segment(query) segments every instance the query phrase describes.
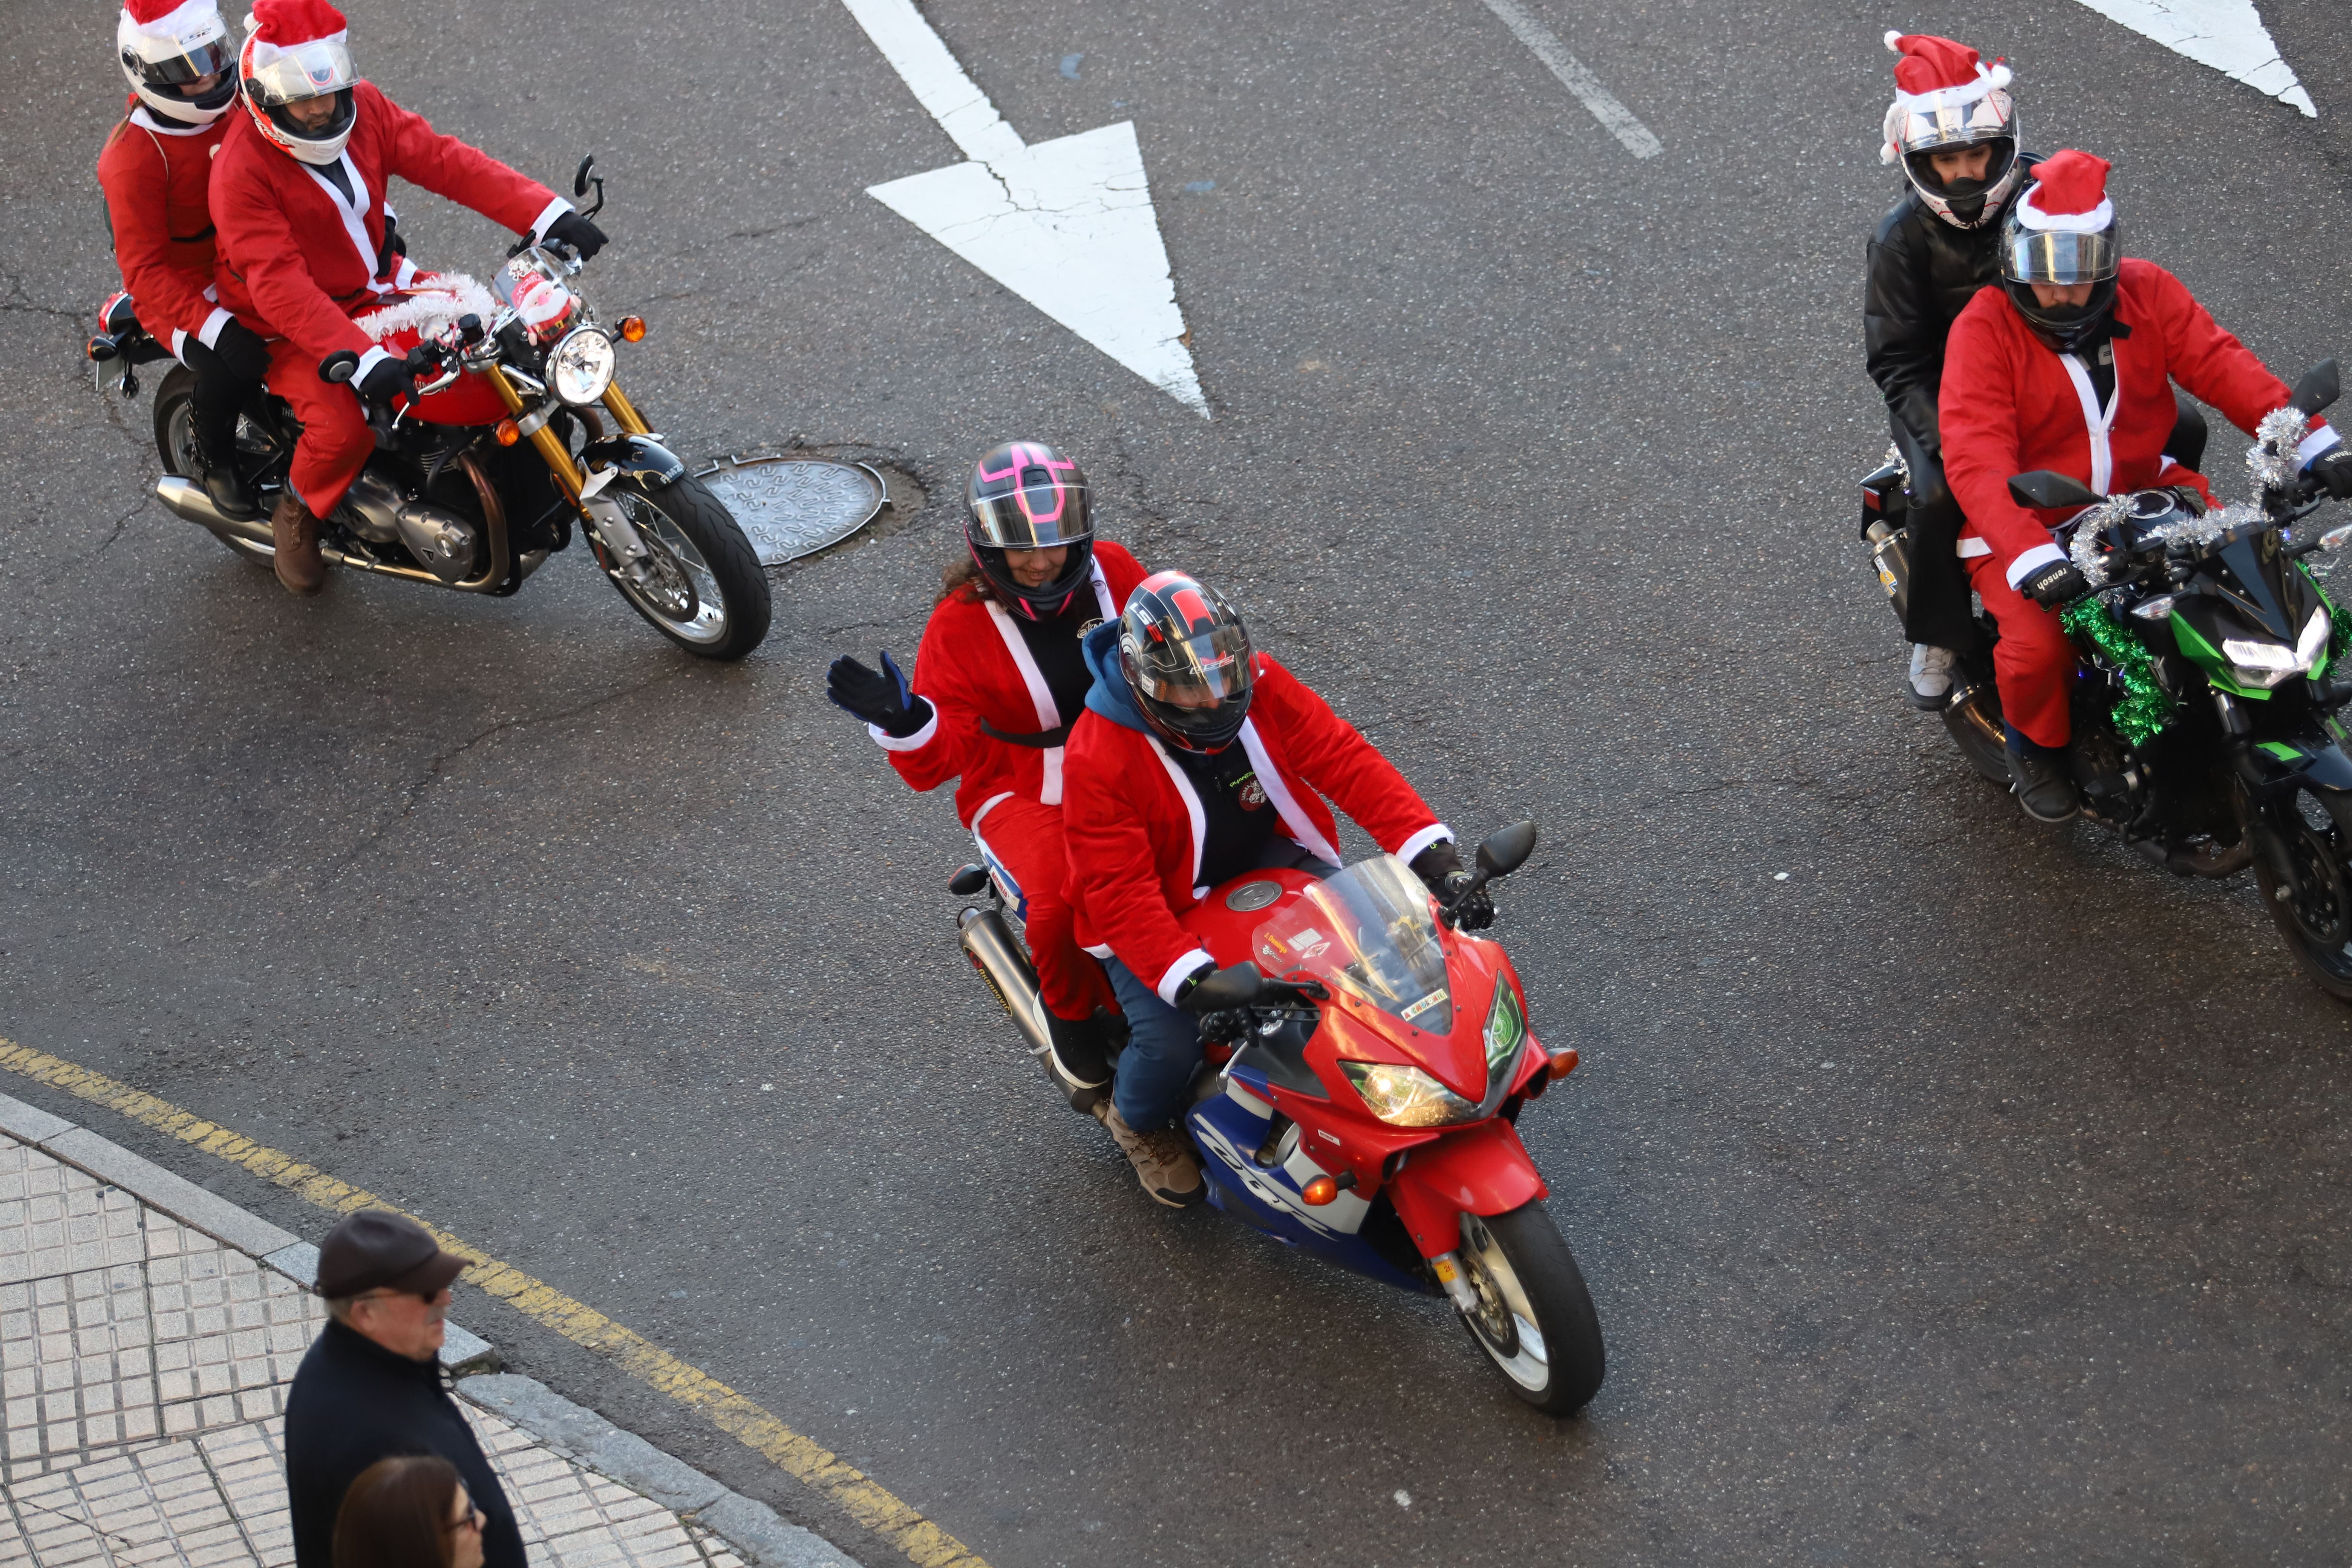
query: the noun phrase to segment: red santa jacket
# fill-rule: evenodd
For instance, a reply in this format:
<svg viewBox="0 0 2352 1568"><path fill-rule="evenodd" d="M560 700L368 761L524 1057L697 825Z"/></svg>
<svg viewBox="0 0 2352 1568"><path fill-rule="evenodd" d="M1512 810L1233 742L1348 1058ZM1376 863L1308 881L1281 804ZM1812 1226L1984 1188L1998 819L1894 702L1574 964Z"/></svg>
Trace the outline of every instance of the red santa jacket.
<svg viewBox="0 0 2352 1568"><path fill-rule="evenodd" d="M1196 884L1204 851L1204 808L1189 777L1156 736L1104 716L1092 702L1071 733L1066 766L1064 816L1076 939L1097 957L1115 956L1171 1004L1179 985L1213 959L1177 921L1213 890ZM1432 844L1454 837L1394 766L1273 657L1260 652L1252 659L1255 685L1249 715L1236 743L1244 746L1286 834L1310 853L1338 866L1337 824L1327 795L1388 851L1408 861Z"/></svg>
<svg viewBox="0 0 2352 1568"><path fill-rule="evenodd" d="M1055 806L1062 803L1065 747L1030 748L994 739L980 728L983 721L1003 733L1020 734L1058 729L1076 716L1061 714L1015 621L1003 606L960 589L934 607L919 646L910 685L935 710L930 722L914 735L896 739L869 724L868 731L911 788L924 792L960 777L956 804L959 819L969 829L998 802L1013 796ZM1097 541L1092 556L1091 594L1104 621L1115 621L1128 595L1147 574L1129 552L1116 543Z"/></svg>
<svg viewBox="0 0 2352 1568"><path fill-rule="evenodd" d="M1951 328L1941 386L1940 416L1948 481L1967 519L1958 548L1960 556L1992 555L2012 586L2046 562L2063 558L2047 531L2071 514L2020 508L2006 485L2013 475L2043 468L2072 476L2101 494L2188 483L2211 497L2203 477L2173 463L2161 450L2178 418L2170 381L2217 409L2249 436L2263 416L2286 404L2291 391L2231 334L2220 328L2179 279L2154 263L2131 258L2121 262L2115 310L2115 394L2103 410L2083 360L2053 352L2037 336L2000 287L1989 287L1977 294ZM2307 459L2336 442L2334 434L2318 425L2304 455Z"/></svg>
<svg viewBox="0 0 2352 1568"><path fill-rule="evenodd" d="M133 297L140 324L178 355L190 336L211 347L232 314L218 303L215 289L215 241L207 193L215 157L232 120L228 115L199 127L175 127L153 117L132 97L130 114L110 133L97 164L124 289Z"/></svg>
<svg viewBox="0 0 2352 1568"><path fill-rule="evenodd" d="M314 362L348 349L362 355L362 374L385 354L352 321L416 278L416 268L386 247L387 188L392 174L473 209L511 230L537 235L571 206L548 189L455 138L437 133L425 119L395 104L370 82L355 86L356 122L340 161L360 200L350 203L324 174L268 142L239 111L215 161L210 202L220 246L219 286L223 304L292 342Z"/></svg>

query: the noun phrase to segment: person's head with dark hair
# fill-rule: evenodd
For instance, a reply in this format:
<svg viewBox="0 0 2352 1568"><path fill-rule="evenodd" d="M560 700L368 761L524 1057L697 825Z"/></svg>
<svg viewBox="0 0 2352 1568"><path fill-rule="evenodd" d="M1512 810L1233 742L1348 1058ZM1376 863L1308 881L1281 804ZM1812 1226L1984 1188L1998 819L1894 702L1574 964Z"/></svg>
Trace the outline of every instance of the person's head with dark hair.
<svg viewBox="0 0 2352 1568"><path fill-rule="evenodd" d="M360 1474L348 1489L336 1517L333 1539L333 1568L482 1568L484 1516L474 1504L452 1463L436 1456L407 1456L382 1459Z"/></svg>

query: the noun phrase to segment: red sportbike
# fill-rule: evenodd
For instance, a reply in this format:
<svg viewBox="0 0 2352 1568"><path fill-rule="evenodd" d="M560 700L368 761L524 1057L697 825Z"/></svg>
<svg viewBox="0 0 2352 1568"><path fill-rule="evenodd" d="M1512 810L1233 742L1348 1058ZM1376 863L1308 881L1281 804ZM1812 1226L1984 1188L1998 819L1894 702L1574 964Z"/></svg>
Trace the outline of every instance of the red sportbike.
<svg viewBox="0 0 2352 1568"><path fill-rule="evenodd" d="M1182 922L1223 967L1188 995L1210 1046L1185 1126L1202 1158L1213 1205L1286 1243L1387 1284L1446 1299L1520 1398L1556 1416L1581 1409L1605 1375L1601 1331L1578 1266L1541 1201L1549 1192L1515 1131L1522 1110L1577 1065L1575 1050L1546 1051L1529 1032L1517 976L1499 943L1466 934L1403 862L1382 855L1319 880L1294 870L1255 871L1221 886ZM961 913L964 948L1039 1055L1045 1038L1034 975L1000 909ZM1522 866L1536 842L1533 825L1518 824L1482 844L1470 891ZM1017 912L1021 898L998 868L966 868L950 888L968 896L990 885Z"/></svg>

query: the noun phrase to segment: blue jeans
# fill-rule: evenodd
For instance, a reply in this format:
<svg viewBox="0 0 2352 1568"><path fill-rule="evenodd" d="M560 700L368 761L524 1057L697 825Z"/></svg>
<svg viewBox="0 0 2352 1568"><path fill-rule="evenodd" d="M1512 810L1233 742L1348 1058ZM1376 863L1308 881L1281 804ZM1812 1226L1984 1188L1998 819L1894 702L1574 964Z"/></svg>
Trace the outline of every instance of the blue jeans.
<svg viewBox="0 0 2352 1568"><path fill-rule="evenodd" d="M1114 956L1103 963L1130 1029L1130 1039L1117 1066L1112 1099L1123 1121L1138 1131L1158 1131L1173 1123L1186 1107L1191 1083L1202 1060L1202 1048L1195 1016L1161 1001L1154 990ZM1334 875L1337 869L1278 834L1256 860L1260 867L1293 868L1319 879Z"/></svg>

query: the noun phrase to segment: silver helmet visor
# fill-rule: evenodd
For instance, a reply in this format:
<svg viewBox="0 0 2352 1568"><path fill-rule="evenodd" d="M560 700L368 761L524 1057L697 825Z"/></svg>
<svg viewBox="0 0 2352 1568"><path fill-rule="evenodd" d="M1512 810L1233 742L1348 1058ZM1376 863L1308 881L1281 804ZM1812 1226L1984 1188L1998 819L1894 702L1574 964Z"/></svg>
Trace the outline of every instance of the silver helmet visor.
<svg viewBox="0 0 2352 1568"><path fill-rule="evenodd" d="M217 75L232 68L234 57L227 38L218 37L190 46L184 50L162 58L126 55L147 85L158 87L178 87Z"/></svg>
<svg viewBox="0 0 2352 1568"><path fill-rule="evenodd" d="M2014 282L2071 285L2107 281L2117 276L2120 256L2117 229L2112 225L2102 232L2082 233L2030 230L2013 226L2003 238L2003 275Z"/></svg>
<svg viewBox="0 0 2352 1568"><path fill-rule="evenodd" d="M1046 549L1077 542L1092 537L1090 498L1087 487L1065 481L1032 484L1003 495L972 500L972 536L977 542L999 548L1020 550Z"/></svg>
<svg viewBox="0 0 2352 1568"><path fill-rule="evenodd" d="M1969 104L1939 104L1931 109L1895 107L1891 115L1891 135L1906 155L1941 149L1965 147L2016 135L2013 99L2006 90L1994 90Z"/></svg>
<svg viewBox="0 0 2352 1568"><path fill-rule="evenodd" d="M1205 632L1156 645L1151 658L1138 661L1138 683L1146 696L1174 708L1209 710L1233 699L1246 697L1252 689L1251 646L1245 631L1237 624L1228 623Z"/></svg>
<svg viewBox="0 0 2352 1568"><path fill-rule="evenodd" d="M360 79L348 49L342 43L320 41L302 45L247 75L247 89L257 103L264 110L336 93L352 88Z"/></svg>

